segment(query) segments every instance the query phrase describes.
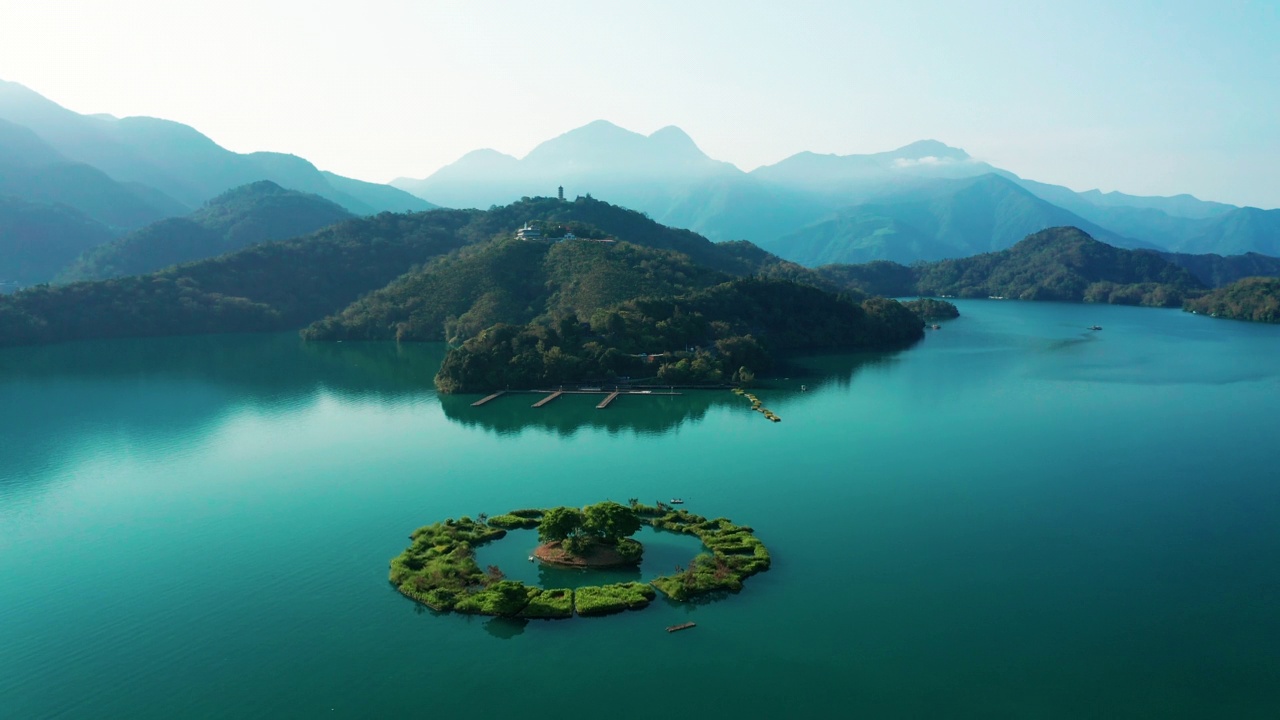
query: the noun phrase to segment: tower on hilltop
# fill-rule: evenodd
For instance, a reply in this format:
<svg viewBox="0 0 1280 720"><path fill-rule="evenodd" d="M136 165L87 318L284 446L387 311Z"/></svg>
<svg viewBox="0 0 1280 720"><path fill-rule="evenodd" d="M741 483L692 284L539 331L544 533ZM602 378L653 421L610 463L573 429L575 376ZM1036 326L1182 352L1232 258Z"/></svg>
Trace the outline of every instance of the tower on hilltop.
<svg viewBox="0 0 1280 720"><path fill-rule="evenodd" d="M565 200L564 193L564 189L562 185L558 187L558 199L563 202Z"/></svg>

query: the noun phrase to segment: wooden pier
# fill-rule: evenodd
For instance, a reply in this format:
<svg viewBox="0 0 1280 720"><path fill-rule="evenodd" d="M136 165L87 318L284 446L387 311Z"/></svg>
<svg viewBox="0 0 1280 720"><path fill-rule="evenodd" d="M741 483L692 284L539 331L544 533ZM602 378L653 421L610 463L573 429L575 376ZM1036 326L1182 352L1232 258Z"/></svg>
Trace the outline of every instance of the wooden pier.
<svg viewBox="0 0 1280 720"><path fill-rule="evenodd" d="M471 407L479 407L503 395L507 391L499 391L472 403Z"/></svg>
<svg viewBox="0 0 1280 720"><path fill-rule="evenodd" d="M696 626L696 623L692 622L687 622L682 624L669 626L665 629L669 633L675 632L692 628Z"/></svg>
<svg viewBox="0 0 1280 720"><path fill-rule="evenodd" d="M531 407L535 408L539 408L549 403L563 395L565 391L556 391L534 403Z"/></svg>
<svg viewBox="0 0 1280 720"><path fill-rule="evenodd" d="M598 409L605 409L621 392L616 390L610 394L595 407Z"/></svg>

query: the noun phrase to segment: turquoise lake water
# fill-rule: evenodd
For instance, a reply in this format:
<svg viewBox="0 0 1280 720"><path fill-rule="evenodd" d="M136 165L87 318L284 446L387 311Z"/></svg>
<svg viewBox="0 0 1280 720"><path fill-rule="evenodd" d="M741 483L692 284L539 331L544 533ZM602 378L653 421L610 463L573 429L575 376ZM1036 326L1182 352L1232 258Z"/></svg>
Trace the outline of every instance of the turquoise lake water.
<svg viewBox="0 0 1280 720"><path fill-rule="evenodd" d="M379 344L304 345L291 335L116 341L0 351L0 718L372 717L458 715L662 717L1159 718L1272 718L1280 716L1280 480L1276 429L1280 403L1280 329L1150 309L962 300L962 315L905 353L811 359L756 392L784 421L772 424L728 391L622 398L597 411L598 396L566 397L533 411L530 396L508 396L476 409L471 397L437 397L430 384L444 348ZM724 600L687 606L660 599L646 610L606 618L520 622L431 613L400 596L387 584L387 566L414 528L446 517L636 497L648 502L679 496L691 511L751 525L773 553L775 566ZM515 533L479 554L523 581L576 583L527 563L533 533ZM696 552L696 542L650 534L645 578ZM695 630L668 635L665 625L695 620Z"/></svg>

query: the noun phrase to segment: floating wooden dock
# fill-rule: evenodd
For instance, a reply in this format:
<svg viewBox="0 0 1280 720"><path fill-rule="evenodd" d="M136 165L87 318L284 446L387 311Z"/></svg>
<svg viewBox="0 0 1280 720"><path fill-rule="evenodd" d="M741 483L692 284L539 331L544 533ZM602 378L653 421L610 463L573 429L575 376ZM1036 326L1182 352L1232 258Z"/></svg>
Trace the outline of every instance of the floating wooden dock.
<svg viewBox="0 0 1280 720"><path fill-rule="evenodd" d="M598 409L604 409L621 393L616 390L610 394L595 407Z"/></svg>
<svg viewBox="0 0 1280 720"><path fill-rule="evenodd" d="M495 399L504 394L507 391L499 391L472 403L471 406L476 407L481 406Z"/></svg>
<svg viewBox="0 0 1280 720"><path fill-rule="evenodd" d="M692 628L696 626L696 623L692 622L687 622L682 624L669 626L665 629L669 633L675 632Z"/></svg>
<svg viewBox="0 0 1280 720"><path fill-rule="evenodd" d="M539 408L547 404L563 395L565 391L556 391L551 393L551 394L536 402L531 406L534 408Z"/></svg>

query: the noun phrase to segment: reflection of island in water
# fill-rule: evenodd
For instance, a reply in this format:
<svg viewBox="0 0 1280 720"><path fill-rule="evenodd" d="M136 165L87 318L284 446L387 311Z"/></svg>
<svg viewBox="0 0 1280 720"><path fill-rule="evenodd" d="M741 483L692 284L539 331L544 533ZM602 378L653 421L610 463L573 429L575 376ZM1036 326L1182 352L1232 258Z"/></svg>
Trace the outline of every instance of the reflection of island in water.
<svg viewBox="0 0 1280 720"><path fill-rule="evenodd" d="M443 395L438 397L445 415L449 420L471 427L478 427L504 435L519 433L531 427L569 436L584 428L606 431L610 433L662 434L689 422L698 422L713 408L722 406L747 409L749 405L740 397L725 389L679 390L679 395L669 395L657 390L651 395L623 394L604 409L596 409L605 394L566 394L540 408L530 407L546 395L520 392L506 394L479 407L471 406L481 395ZM768 393L775 410L806 389L811 392L826 386L846 387L861 369L893 361L894 353L865 353L854 355L826 355L794 358L774 377L760 380L752 386L755 393Z"/></svg>
<svg viewBox="0 0 1280 720"><path fill-rule="evenodd" d="M70 459L76 447L90 447L101 440L139 444L158 439L176 447L198 442L213 427L238 411L270 414L298 409L323 394L378 403L396 403L408 398L434 398L432 379L444 356L444 344L344 343L305 344L294 333L101 340L0 350L0 406L23 411L0 414L0 486L43 475Z"/></svg>
<svg viewBox="0 0 1280 720"><path fill-rule="evenodd" d="M293 333L100 340L0 350L0 406L23 411L0 415L0 485L42 475L70 459L70 451L102 440L138 442L160 438L179 447L197 441L218 423L237 412L288 413L324 394L364 402L393 404L436 398L433 380L447 350L443 343L399 344L390 342L304 343ZM529 407L538 396L514 394L478 408L469 407L479 396L439 396L444 416L451 421L504 434L540 427L567 436L582 428L655 435L702 418L715 406L747 406L728 390L694 390L678 396L620 397L604 411L595 409L603 395L565 396L538 410ZM798 360L773 380L760 381L757 392L769 393L769 404L780 412L805 384L812 391L828 384L845 385L866 365L890 360L891 355L834 355Z"/></svg>

